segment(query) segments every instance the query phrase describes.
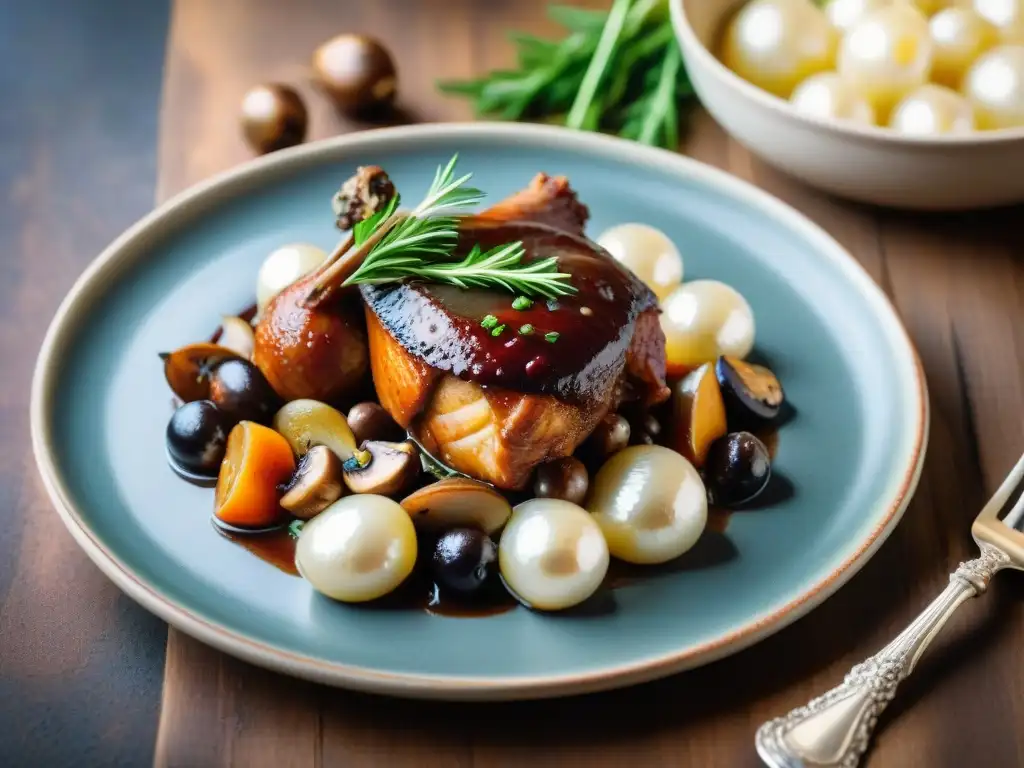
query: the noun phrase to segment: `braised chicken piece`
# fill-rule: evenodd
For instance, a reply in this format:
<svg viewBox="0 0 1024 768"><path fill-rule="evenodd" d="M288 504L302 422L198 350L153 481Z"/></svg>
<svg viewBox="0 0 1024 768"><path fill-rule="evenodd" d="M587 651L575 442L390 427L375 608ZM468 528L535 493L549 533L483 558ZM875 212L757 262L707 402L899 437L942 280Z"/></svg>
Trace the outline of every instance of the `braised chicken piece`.
<svg viewBox="0 0 1024 768"><path fill-rule="evenodd" d="M570 455L605 415L629 399L652 405L666 400L664 341L654 293L582 233L589 214L565 179L539 174L525 190L460 223L460 255L477 243L484 248L521 240L528 260L554 256L579 292L554 301L536 300L528 307L513 308L514 296L506 292L416 282L360 286L364 301L371 370L381 405L429 451L455 470L508 490L525 488L535 467L546 460Z"/></svg>
<svg viewBox="0 0 1024 768"><path fill-rule="evenodd" d="M335 268L350 241L344 244L317 270L283 290L269 302L255 329L253 361L277 393L285 400L306 398L336 403L357 391L364 382L368 367L366 335L362 324L362 310L355 291L316 303L308 301L314 288L328 271ZM380 166L363 166L334 195L332 202L338 229L349 230L359 221L382 209L395 193L394 185Z"/></svg>
<svg viewBox="0 0 1024 768"><path fill-rule="evenodd" d="M303 304L321 271L316 271L286 288L271 300L255 328L253 361L279 396L286 401L307 398L335 404L358 391L364 380L368 365L368 349L359 303L350 296L344 296L324 307L312 308Z"/></svg>

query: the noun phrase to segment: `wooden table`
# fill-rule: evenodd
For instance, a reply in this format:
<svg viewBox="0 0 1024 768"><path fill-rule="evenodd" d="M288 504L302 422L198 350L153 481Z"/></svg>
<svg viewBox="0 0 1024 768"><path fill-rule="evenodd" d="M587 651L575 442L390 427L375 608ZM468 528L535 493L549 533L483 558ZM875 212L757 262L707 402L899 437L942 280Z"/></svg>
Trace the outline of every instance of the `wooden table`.
<svg viewBox="0 0 1024 768"><path fill-rule="evenodd" d="M920 487L899 528L859 575L812 614L750 650L696 671L629 690L575 699L495 705L407 702L355 694L295 681L240 663L164 626L117 592L77 549L53 513L32 468L27 438L27 384L44 326L77 272L120 230L150 205L156 156L158 200L250 156L237 131L236 110L242 93L256 81L277 80L297 84L311 108L311 139L365 127L337 117L307 84L305 66L313 46L337 31L358 30L378 35L398 57L403 113L417 122L471 119L465 104L438 96L435 78L468 75L509 63L508 29L555 32L543 17L543 0L248 0L176 0L169 10L159 3L106 2L90 11L70 0L3 9L23 27L0 24L0 64L27 73L12 95L22 107L0 115L0 187L8 193L0 218L6 280L0 281L0 356L4 361L0 409L0 506L6 513L0 546L0 763L5 765L356 766L666 765L733 768L758 765L751 739L757 725L836 683L851 665L884 644L941 589L958 560L973 556L968 522L1024 448L1024 335L1016 331L1022 320L1024 209L929 217L872 209L827 198L767 168L730 140L704 115L697 116L682 151L768 189L824 226L861 261L897 306L923 358L932 398L931 443ZM1023 581L1011 575L997 580L990 595L963 608L886 715L869 764L902 768L1024 765ZM157 153L153 146L162 48L166 39Z"/></svg>

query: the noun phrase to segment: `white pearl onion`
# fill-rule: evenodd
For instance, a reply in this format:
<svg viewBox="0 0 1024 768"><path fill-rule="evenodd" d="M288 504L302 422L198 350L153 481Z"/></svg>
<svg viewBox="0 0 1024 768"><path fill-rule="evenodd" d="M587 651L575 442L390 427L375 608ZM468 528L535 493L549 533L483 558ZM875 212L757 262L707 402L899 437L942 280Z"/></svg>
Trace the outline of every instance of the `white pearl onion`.
<svg viewBox="0 0 1024 768"><path fill-rule="evenodd" d="M1024 45L1018 46L1001 46L991 50L978 59L965 76L963 87L964 93L974 106L978 126L982 129L998 129L1024 126Z"/></svg>
<svg viewBox="0 0 1024 768"><path fill-rule="evenodd" d="M587 506L604 533L611 555L628 562L642 564L663 563L678 557L693 547L702 534L707 521L707 493L699 474L690 462L679 453L661 446L633 446L620 451L601 467L595 478Z"/></svg>
<svg viewBox="0 0 1024 768"><path fill-rule="evenodd" d="M826 4L824 9L826 14L833 26L842 32L846 31L868 13L874 10L891 4L893 0L832 0Z"/></svg>
<svg viewBox="0 0 1024 768"><path fill-rule="evenodd" d="M798 83L814 73L832 68L839 36L822 11L806 0L754 0L742 7L727 29L723 49L723 61L731 70L755 85L783 98L788 98Z"/></svg>
<svg viewBox="0 0 1024 768"><path fill-rule="evenodd" d="M860 92L833 71L812 76L799 85L793 94L791 101L798 112L809 116L826 119L848 120L865 125L874 125L876 121L874 108Z"/></svg>
<svg viewBox="0 0 1024 768"><path fill-rule="evenodd" d="M941 11L930 19L929 26L934 49L933 65L931 77L934 82L954 88L959 88L966 72L979 55L996 44L999 38L997 28L969 7L953 7Z"/></svg>
<svg viewBox="0 0 1024 768"><path fill-rule="evenodd" d="M498 550L500 572L506 584L520 598L532 607L542 610L561 610L582 603L596 591L605 577L610 559L608 547L601 530L590 514L580 507L567 501L548 498L535 498L517 505L501 535Z"/></svg>
<svg viewBox="0 0 1024 768"><path fill-rule="evenodd" d="M974 9L997 28L1002 42L1010 44L1024 44L1024 0L973 0Z"/></svg>
<svg viewBox="0 0 1024 768"><path fill-rule="evenodd" d="M655 293L659 300L663 299L682 282L684 271L683 260L675 244L663 232L646 224L627 223L610 228L601 234L596 243L604 248L617 260L629 269Z"/></svg>
<svg viewBox="0 0 1024 768"><path fill-rule="evenodd" d="M755 337L755 323L752 309L743 296L730 286L715 280L696 280L682 285L663 302L660 320L666 339L666 359L670 371L677 372L691 369L725 354L745 358L753 348Z"/></svg>
<svg viewBox="0 0 1024 768"><path fill-rule="evenodd" d="M261 265L257 278L257 305L260 312L277 293L320 266L326 260L327 252L313 245L305 243L296 243L283 246L270 253Z"/></svg>
<svg viewBox="0 0 1024 768"><path fill-rule="evenodd" d="M903 134L920 136L970 133L975 127L974 111L970 103L959 93L943 86L932 84L926 84L905 97L897 106L890 122L890 127Z"/></svg>
<svg viewBox="0 0 1024 768"><path fill-rule="evenodd" d="M353 495L342 498L305 524L298 539L295 561L300 574L320 593L342 602L361 602L376 599L392 591L404 581L412 571L417 558L417 538L410 515L396 502L380 495Z"/></svg>
<svg viewBox="0 0 1024 768"><path fill-rule="evenodd" d="M886 120L892 107L906 94L927 81L932 63L932 46L927 20L919 11L908 5L898 4L879 9L864 16L844 37L838 56L838 70L843 77L860 90L872 102L880 121Z"/></svg>

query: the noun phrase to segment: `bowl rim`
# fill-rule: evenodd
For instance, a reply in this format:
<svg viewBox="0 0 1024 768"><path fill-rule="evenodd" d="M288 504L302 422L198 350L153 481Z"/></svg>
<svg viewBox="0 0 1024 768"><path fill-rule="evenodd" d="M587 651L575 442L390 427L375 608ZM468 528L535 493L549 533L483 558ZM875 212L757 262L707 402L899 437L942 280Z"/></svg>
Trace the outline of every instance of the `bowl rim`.
<svg viewBox="0 0 1024 768"><path fill-rule="evenodd" d="M927 385L918 354L894 306L862 265L822 228L773 195L726 172L690 158L615 137L558 127L517 123L476 122L428 124L373 129L312 142L256 158L212 176L174 195L127 229L87 266L64 298L48 328L38 356L31 387L30 422L33 453L43 484L61 519L79 545L106 576L137 602L186 634L239 659L292 676L341 687L408 698L487 701L548 698L606 690L645 682L703 665L745 649L799 619L830 597L862 568L896 527L913 495L921 475L930 428L930 408ZM519 143L569 146L582 152L651 167L669 167L762 210L808 238L825 258L837 264L853 290L860 291L878 314L892 343L906 352L909 369L901 381L915 406L907 412L914 432L905 465L893 469L895 491L874 510L878 522L848 557L833 560L824 576L812 577L783 604L751 617L738 628L700 644L589 671L529 676L471 676L383 671L315 658L250 636L196 612L139 575L96 535L78 510L60 470L52 438L53 401L63 343L74 326L75 314L94 301L106 277L125 267L125 261L144 258L147 238L190 219L212 193L242 194L251 183L334 157L339 153L380 144L394 146L473 137L495 138L514 146Z"/></svg>
<svg viewBox="0 0 1024 768"><path fill-rule="evenodd" d="M925 136L902 134L886 127L861 125L857 123L808 115L798 112L789 102L754 85L730 70L699 38L690 24L685 6L690 2L707 2L707 0L669 0L670 14L677 40L687 56L693 56L699 59L702 66L725 84L766 109L770 109L781 116L833 134L837 138L844 138L916 148L942 148L991 146L1024 141L1024 126L1020 127L966 133ZM732 0L728 5L729 11L749 0ZM1024 48L1024 44L1012 47Z"/></svg>

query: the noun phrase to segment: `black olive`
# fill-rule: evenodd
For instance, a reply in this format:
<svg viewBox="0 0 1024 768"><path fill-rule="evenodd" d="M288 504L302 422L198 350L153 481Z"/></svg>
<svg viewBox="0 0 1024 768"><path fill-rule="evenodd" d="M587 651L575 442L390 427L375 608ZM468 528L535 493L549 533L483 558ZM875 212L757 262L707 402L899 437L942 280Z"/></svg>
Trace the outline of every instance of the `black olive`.
<svg viewBox="0 0 1024 768"><path fill-rule="evenodd" d="M471 594L478 591L490 582L496 570L497 562L497 551L492 539L480 530L469 528L457 528L448 531L438 538L434 550L432 561L432 570L435 580L440 586L462 594Z"/></svg>
<svg viewBox="0 0 1024 768"><path fill-rule="evenodd" d="M730 507L750 501L759 495L768 484L771 474L770 456L765 444L750 432L735 432L720 438L711 445L704 467L709 501L716 505Z"/></svg>
<svg viewBox="0 0 1024 768"><path fill-rule="evenodd" d="M229 359L217 365L210 377L210 398L218 407L238 420L247 420L267 425L280 406L280 399L257 367L248 361L240 359Z"/></svg>
<svg viewBox="0 0 1024 768"><path fill-rule="evenodd" d="M586 497L589 486L589 476L585 465L578 459L571 457L565 457L540 464L536 472L534 486L535 497L561 499L581 506Z"/></svg>
<svg viewBox="0 0 1024 768"><path fill-rule="evenodd" d="M168 454L172 460L187 471L201 475L212 476L217 474L225 454L227 438L234 424L234 420L210 400L197 400L182 405L173 414L167 426L166 439Z"/></svg>
<svg viewBox="0 0 1024 768"><path fill-rule="evenodd" d="M778 379L768 368L729 356L720 356L716 362L715 371L722 393L726 408L728 421L731 427L754 426L771 421L777 417L785 399L784 392Z"/></svg>

